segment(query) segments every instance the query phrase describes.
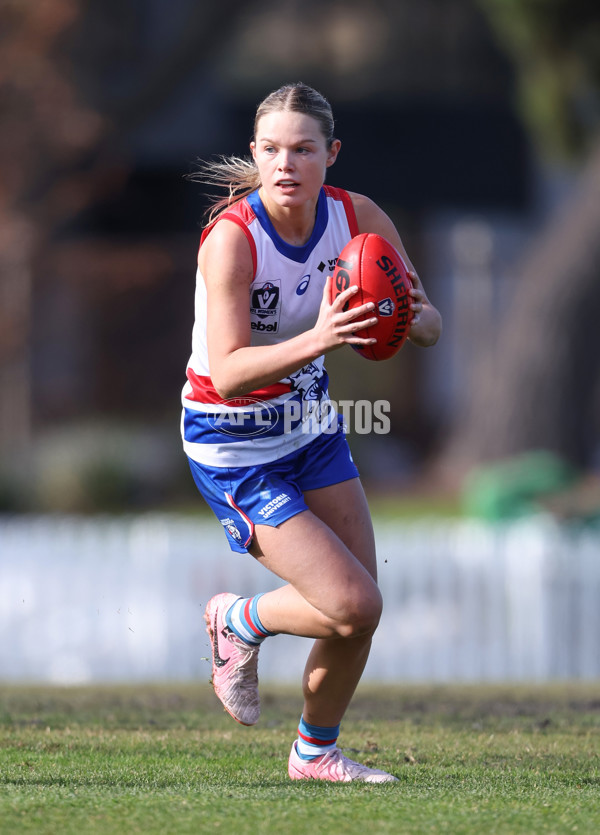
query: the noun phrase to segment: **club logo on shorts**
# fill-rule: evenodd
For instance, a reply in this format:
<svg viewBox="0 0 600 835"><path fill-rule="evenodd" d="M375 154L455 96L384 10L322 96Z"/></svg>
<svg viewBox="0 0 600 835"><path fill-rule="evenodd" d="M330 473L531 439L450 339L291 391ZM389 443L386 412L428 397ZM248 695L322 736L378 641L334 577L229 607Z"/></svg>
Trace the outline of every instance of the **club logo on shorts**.
<svg viewBox="0 0 600 835"><path fill-rule="evenodd" d="M378 311L381 316L392 316L394 311L394 301L389 297L385 299L378 302Z"/></svg>
<svg viewBox="0 0 600 835"><path fill-rule="evenodd" d="M279 281L268 281L261 285L254 288L251 295L250 313L251 315L251 327L253 331L274 333L278 331L280 308L280 294ZM257 322L254 317L259 320Z"/></svg>
<svg viewBox="0 0 600 835"><path fill-rule="evenodd" d="M242 541L242 536L233 519L226 517L228 518L220 519L219 521L230 535L236 542L241 543Z"/></svg>

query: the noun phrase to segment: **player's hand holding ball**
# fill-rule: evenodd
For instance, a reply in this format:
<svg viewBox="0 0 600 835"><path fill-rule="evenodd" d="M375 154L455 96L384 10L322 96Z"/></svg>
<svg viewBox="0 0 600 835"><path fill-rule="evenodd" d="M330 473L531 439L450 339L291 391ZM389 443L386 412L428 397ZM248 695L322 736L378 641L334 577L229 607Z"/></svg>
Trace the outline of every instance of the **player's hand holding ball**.
<svg viewBox="0 0 600 835"><path fill-rule="evenodd" d="M379 361L389 359L401 349L408 337L411 324L416 324L423 308L424 294L417 275L408 269L399 252L382 236L371 233L364 233L353 238L340 253L330 286L331 303L342 296L344 310L354 310L368 305L364 312L372 310L376 313L368 327L360 322L360 337L370 343L354 344L347 340L357 352L367 359ZM350 290L354 287L358 288L350 295Z"/></svg>

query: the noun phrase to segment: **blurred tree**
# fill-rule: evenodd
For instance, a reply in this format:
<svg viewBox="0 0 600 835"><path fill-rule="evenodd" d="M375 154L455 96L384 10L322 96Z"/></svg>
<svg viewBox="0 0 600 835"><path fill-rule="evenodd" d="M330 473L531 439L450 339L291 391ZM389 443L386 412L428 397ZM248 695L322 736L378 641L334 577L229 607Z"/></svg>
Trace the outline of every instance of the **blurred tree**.
<svg viewBox="0 0 600 835"><path fill-rule="evenodd" d="M0 414L0 447L4 452L29 440L31 421L30 363L31 309L34 260L50 227L67 214L78 211L89 199L89 194L101 186L97 167L84 162L88 149L98 143L106 127L99 115L76 100L72 86L64 77L56 60L57 47L65 33L78 17L80 5L74 0L56 0L41 2L6 2L0 5L0 28L2 32L2 46L0 54L0 95L2 99L3 119L0 134L0 350L0 388L2 395Z"/></svg>
<svg viewBox="0 0 600 835"><path fill-rule="evenodd" d="M518 94L521 112L544 154L566 157L578 156L587 149L600 124L600 15L597 0L478 0L505 48L512 57L519 79Z"/></svg>
<svg viewBox="0 0 600 835"><path fill-rule="evenodd" d="M150 242L124 241L112 245L69 239L69 227L85 210L119 192L132 168L120 138L165 102L193 67L211 62L228 34L230 18L252 4L238 0L224 0L217 4L186 3L168 19L176 21L157 60L156 51L146 50L139 31L151 9L144 10L136 0L0 0L0 98L3 106L0 136L0 429L0 450L4 458L28 448L35 419L41 419L32 388L32 363L39 362L38 385L45 386L58 410L73 406L61 384L61 364L77 363L88 342L86 309L129 286L150 285L170 270L169 257ZM32 358L32 330L44 335L44 356ZM57 348L51 337L64 339L60 361L46 361Z"/></svg>
<svg viewBox="0 0 600 835"><path fill-rule="evenodd" d="M600 16L596 0L479 0L518 70L521 111L545 159L582 163L582 171L568 201L552 216L533 240L529 254L514 274L513 297L495 335L491 334L488 344L475 346L480 359L464 394L464 412L458 415L441 463L444 471L454 481L478 464L535 449L547 449L581 467L589 468L599 447L600 341L600 176Z"/></svg>

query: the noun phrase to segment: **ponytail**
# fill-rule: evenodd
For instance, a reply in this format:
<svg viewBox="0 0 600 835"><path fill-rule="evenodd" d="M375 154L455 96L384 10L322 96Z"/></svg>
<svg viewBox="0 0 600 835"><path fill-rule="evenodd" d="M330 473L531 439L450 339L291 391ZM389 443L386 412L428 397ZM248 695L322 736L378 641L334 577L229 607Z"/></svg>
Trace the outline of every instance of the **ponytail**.
<svg viewBox="0 0 600 835"><path fill-rule="evenodd" d="M214 222L220 214L261 186L261 182L258 170L254 162L250 157L244 158L233 156L220 156L216 160L200 162L198 171L188 175L188 179L210 186L215 187L228 193L208 196L209 206L206 213L207 226Z"/></svg>

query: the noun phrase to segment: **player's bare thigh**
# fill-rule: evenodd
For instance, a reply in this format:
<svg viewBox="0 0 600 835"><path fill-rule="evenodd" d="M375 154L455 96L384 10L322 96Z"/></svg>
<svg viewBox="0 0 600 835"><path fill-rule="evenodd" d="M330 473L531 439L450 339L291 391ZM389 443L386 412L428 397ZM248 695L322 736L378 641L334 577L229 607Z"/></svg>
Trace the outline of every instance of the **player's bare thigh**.
<svg viewBox="0 0 600 835"><path fill-rule="evenodd" d="M373 578L377 579L376 551L372 521L367 501L360 479L354 478L334 485L305 492L304 496L306 503L313 513L335 532L350 551L367 569Z"/></svg>
<svg viewBox="0 0 600 835"><path fill-rule="evenodd" d="M264 566L290 584L313 607L334 620L343 620L377 611L380 607L380 595L373 577L375 563L372 528L360 482L356 479L334 487L343 489L322 488L311 492L305 496L308 505L315 508L296 515L276 527L257 525L251 553ZM356 548L356 555L349 546ZM317 516L315 511L324 517Z"/></svg>

